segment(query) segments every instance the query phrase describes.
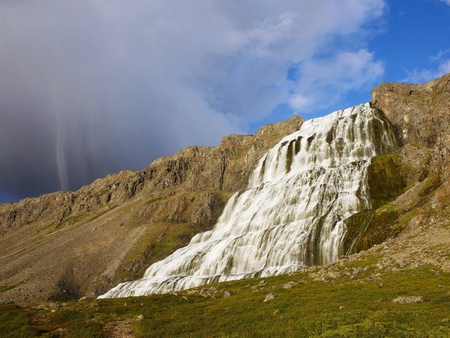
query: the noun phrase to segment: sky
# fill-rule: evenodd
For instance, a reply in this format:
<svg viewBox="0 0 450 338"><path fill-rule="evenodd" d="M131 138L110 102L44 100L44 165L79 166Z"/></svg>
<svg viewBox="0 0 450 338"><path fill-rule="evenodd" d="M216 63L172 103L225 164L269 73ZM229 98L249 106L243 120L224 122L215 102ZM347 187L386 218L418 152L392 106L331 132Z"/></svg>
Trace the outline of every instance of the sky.
<svg viewBox="0 0 450 338"><path fill-rule="evenodd" d="M0 0L0 204L59 190L75 190L99 178L121 170L140 170L151 164L156 157L170 155L189 145L218 146L222 137L231 133L252 134L262 125L282 121L296 114L308 119L325 115L334 111L370 101L370 89L383 82L423 83L450 72L450 0L190 0Z"/></svg>

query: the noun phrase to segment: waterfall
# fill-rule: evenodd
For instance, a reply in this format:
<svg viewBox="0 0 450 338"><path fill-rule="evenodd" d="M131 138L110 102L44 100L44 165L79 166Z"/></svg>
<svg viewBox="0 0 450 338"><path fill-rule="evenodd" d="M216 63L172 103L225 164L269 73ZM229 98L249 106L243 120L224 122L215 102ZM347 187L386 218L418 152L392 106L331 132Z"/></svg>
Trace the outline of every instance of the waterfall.
<svg viewBox="0 0 450 338"><path fill-rule="evenodd" d="M138 296L185 289L215 282L282 274L297 271L308 265L334 263L343 253L343 242L346 232L345 220L356 213L372 208L367 183L367 169L373 156L394 151L396 144L395 137L388 124L368 103L359 106L335 112L327 116L306 121L297 132L285 137L260 160L249 181L248 189L238 192L231 197L214 229L194 236L189 245L178 250L171 255L149 267L141 280L120 284L99 298Z"/></svg>

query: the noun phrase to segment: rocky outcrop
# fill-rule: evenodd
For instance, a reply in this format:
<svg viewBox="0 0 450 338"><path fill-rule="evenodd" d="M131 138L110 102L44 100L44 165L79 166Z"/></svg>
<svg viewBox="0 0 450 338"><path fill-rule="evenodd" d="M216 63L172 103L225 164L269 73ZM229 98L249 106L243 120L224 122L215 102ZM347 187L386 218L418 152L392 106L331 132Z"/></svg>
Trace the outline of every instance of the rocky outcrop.
<svg viewBox="0 0 450 338"><path fill-rule="evenodd" d="M372 105L383 112L395 128L400 145L404 147L400 154L403 163L414 169L419 169L420 175L435 174L445 171L450 159L450 73L440 78L422 85L412 85L397 83L385 83L372 90ZM420 156L419 162L416 154Z"/></svg>
<svg viewBox="0 0 450 338"><path fill-rule="evenodd" d="M0 292L0 301L28 302L40 299L56 299L77 298L85 295L94 296L104 292L118 282L140 277L147 266L188 243L191 237L197 233L209 229L214 225L226 202L233 192L246 188L249 177L259 159L284 136L298 130L303 122L302 118L294 115L290 120L263 127L253 135L230 135L223 138L219 148L189 146L174 155L160 158L142 171L124 171L106 176L74 192L61 191L34 198L28 198L16 203L6 203L0 206L0 286L4 286Z"/></svg>
<svg viewBox="0 0 450 338"><path fill-rule="evenodd" d="M367 249L385 240L396 236L405 231L410 231L420 227L428 227L440 224L449 223L447 210L449 205L450 181L450 73L440 78L422 85L411 85L399 83L384 83L372 90L372 106L382 111L395 129L400 147L395 154L384 155L374 159L369 170L369 183L374 205L378 209L364 216L369 220L367 227L358 244L354 249L358 251Z"/></svg>

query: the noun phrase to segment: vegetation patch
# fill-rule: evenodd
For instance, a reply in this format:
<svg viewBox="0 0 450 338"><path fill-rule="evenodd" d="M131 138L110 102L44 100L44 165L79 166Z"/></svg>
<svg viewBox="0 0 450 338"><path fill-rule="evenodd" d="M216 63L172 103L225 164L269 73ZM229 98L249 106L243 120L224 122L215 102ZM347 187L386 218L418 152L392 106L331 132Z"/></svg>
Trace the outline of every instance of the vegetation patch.
<svg viewBox="0 0 450 338"><path fill-rule="evenodd" d="M213 296L204 297L198 292L182 292L171 294L116 299L73 301L66 303L52 312L48 309L44 311L51 320L32 326L27 325L27 313L12 305L1 305L0 324L2 336L6 337L24 327L38 335L50 337L61 331L63 337L100 337L106 328L114 327L126 321L138 337L268 337L272 336L287 337L442 337L450 336L450 286L448 273L437 273L433 267L424 266L420 268L385 272L374 278L376 260L371 258L358 261L344 261L334 266L335 273L331 281L315 281L312 276L327 268L315 268L314 273L306 271L295 274L259 279L244 280L212 285L216 291ZM393 302L400 297L423 300L415 303L403 303ZM273 300L264 302L268 294L273 294Z"/></svg>
<svg viewBox="0 0 450 338"><path fill-rule="evenodd" d="M418 195L421 197L425 197L438 188L441 183L441 178L439 174L435 174L427 177L424 184L423 188L420 194Z"/></svg>
<svg viewBox="0 0 450 338"><path fill-rule="evenodd" d="M102 212L94 216L87 221L87 223L89 223L99 218L107 213L112 210L116 208L118 206L112 206L114 207L110 208L109 209Z"/></svg>
<svg viewBox="0 0 450 338"><path fill-rule="evenodd" d="M377 209L376 212L377 214L381 214L387 212L396 212L397 210L396 206L392 203L387 203L389 204L386 204Z"/></svg>
<svg viewBox="0 0 450 338"><path fill-rule="evenodd" d="M5 292L9 290L14 289L16 286L17 285L11 286L0 285L0 293Z"/></svg>
<svg viewBox="0 0 450 338"><path fill-rule="evenodd" d="M246 154L250 148L249 146L245 147L241 146L243 147L235 147L235 149L236 149L238 153L237 156L242 156Z"/></svg>
<svg viewBox="0 0 450 338"><path fill-rule="evenodd" d="M55 227L55 230L57 230L68 224L73 224L79 221L80 220L80 216L73 216L66 218L62 221L58 223Z"/></svg>
<svg viewBox="0 0 450 338"><path fill-rule="evenodd" d="M6 338L11 337L36 337L40 335L39 329L30 325L29 324L29 318L27 313L14 304L0 304L0 337Z"/></svg>
<svg viewBox="0 0 450 338"><path fill-rule="evenodd" d="M53 325L57 325L63 331L67 331L68 333L66 337L70 338L97 337L99 338L102 337L102 324L94 320L90 320L92 316L91 311L88 310L80 311L68 309L63 309L55 312L52 319Z"/></svg>
<svg viewBox="0 0 450 338"><path fill-rule="evenodd" d="M398 154L387 154L385 155L381 155L373 158L368 169L368 183L373 206L377 208L392 200L403 192L405 187L402 176L400 174L397 166L398 158Z"/></svg>
<svg viewBox="0 0 450 338"><path fill-rule="evenodd" d="M0 285L0 293L8 291L13 289L20 285L27 283L24 281L21 282L14 285Z"/></svg>
<svg viewBox="0 0 450 338"><path fill-rule="evenodd" d="M414 100L423 103L425 102L425 97L421 96L410 95L412 96L409 96Z"/></svg>
<svg viewBox="0 0 450 338"><path fill-rule="evenodd" d="M157 198L154 198L147 201L144 203L147 205L154 203L158 201L164 200L168 198L169 197L161 197Z"/></svg>

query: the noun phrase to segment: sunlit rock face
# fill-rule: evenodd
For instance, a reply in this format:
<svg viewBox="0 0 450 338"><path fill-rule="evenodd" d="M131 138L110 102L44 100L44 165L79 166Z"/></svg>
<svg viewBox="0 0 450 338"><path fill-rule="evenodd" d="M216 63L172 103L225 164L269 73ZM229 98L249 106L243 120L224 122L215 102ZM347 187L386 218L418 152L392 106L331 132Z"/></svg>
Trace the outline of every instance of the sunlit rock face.
<svg viewBox="0 0 450 338"><path fill-rule="evenodd" d="M336 112L322 118L306 121L298 131L284 138L262 158L249 180L248 188L235 194L229 201L221 217L213 230L196 235L186 247L180 249L165 259L150 266L141 280L119 284L100 298L136 296L180 290L214 282L283 274L299 270L308 265L332 263L343 255L343 243L346 233L346 220L357 213L372 208L367 181L367 170L371 158L380 154L392 152L396 146L395 137L388 124L368 103L359 106Z"/></svg>

